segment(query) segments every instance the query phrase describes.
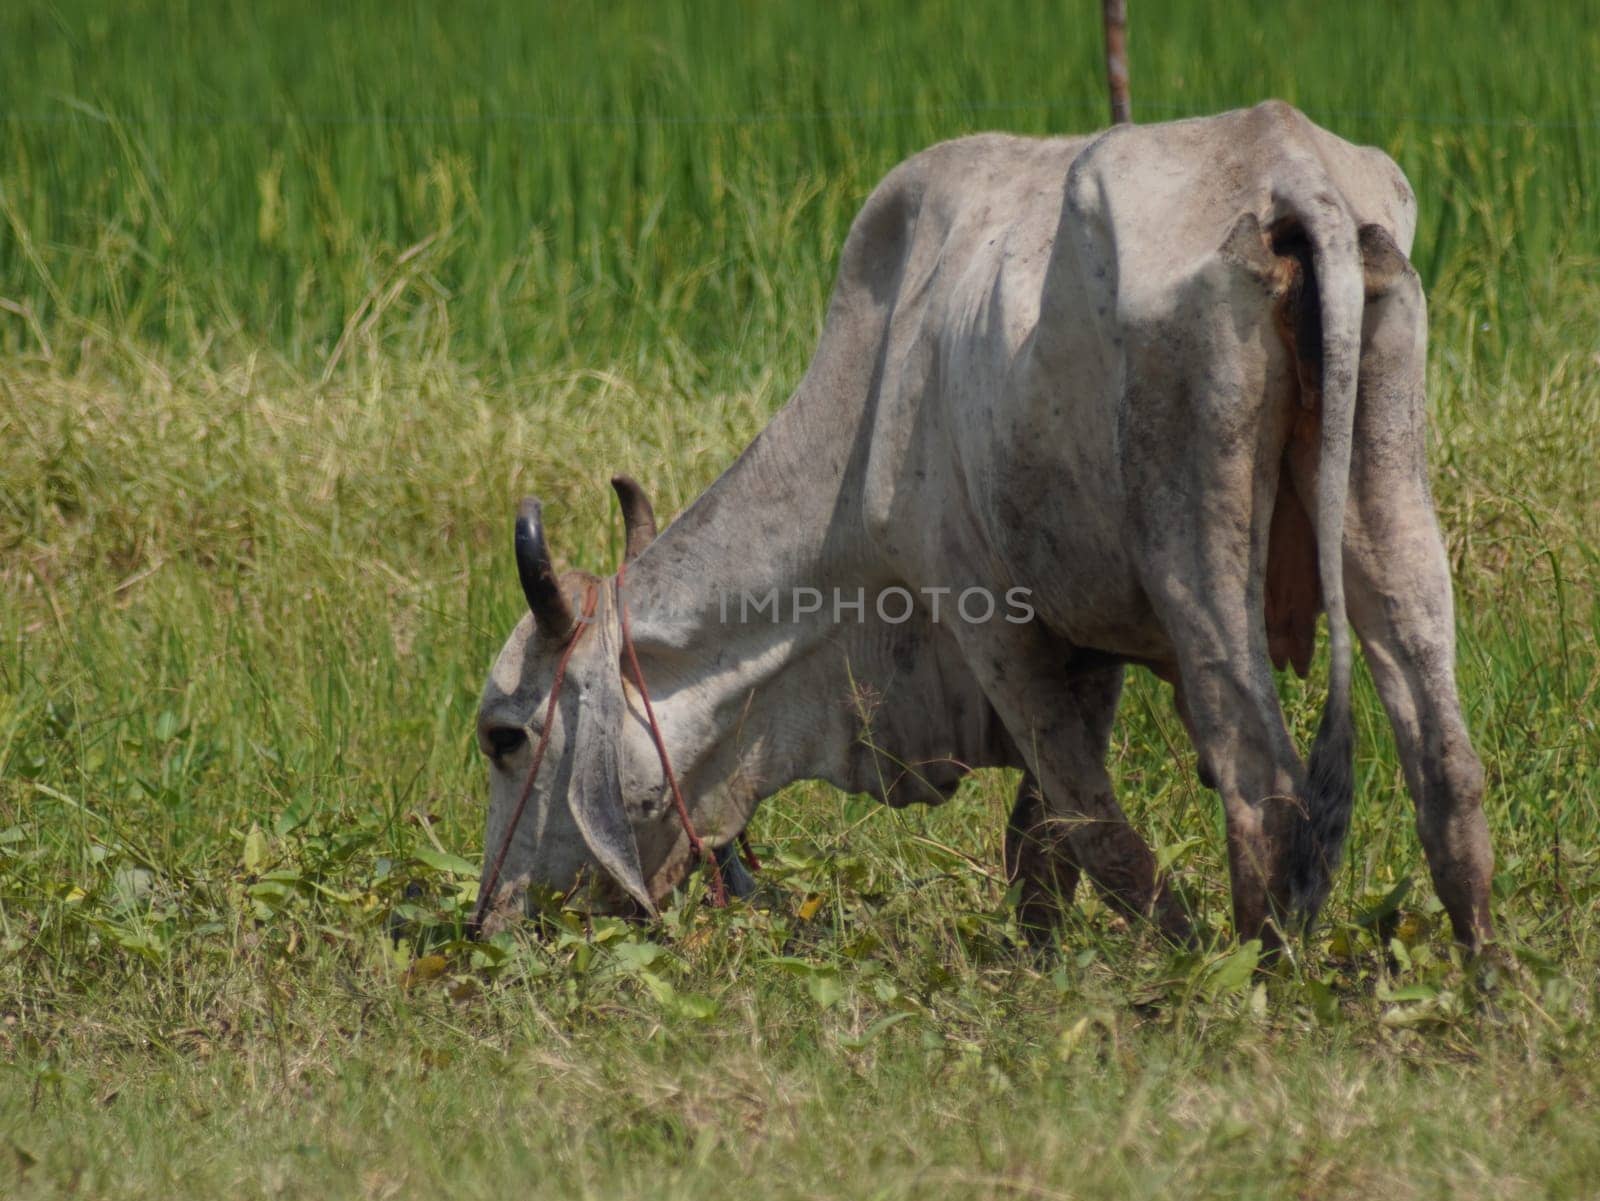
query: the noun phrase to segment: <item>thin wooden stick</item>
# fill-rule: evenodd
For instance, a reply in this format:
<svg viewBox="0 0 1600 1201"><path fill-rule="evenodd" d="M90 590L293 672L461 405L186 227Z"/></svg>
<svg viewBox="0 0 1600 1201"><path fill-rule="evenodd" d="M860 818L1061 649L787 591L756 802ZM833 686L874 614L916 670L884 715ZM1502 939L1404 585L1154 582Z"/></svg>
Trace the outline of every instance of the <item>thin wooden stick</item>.
<svg viewBox="0 0 1600 1201"><path fill-rule="evenodd" d="M1112 124L1131 123L1131 108L1126 47L1126 0L1103 0L1107 72Z"/></svg>

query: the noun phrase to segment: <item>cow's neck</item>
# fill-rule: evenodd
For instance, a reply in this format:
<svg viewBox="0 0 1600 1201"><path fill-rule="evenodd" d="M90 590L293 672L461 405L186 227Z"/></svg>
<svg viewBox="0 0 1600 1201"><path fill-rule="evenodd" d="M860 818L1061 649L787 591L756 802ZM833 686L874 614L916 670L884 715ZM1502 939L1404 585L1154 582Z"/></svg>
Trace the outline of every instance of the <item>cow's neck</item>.
<svg viewBox="0 0 1600 1201"><path fill-rule="evenodd" d="M966 766L1002 761L998 729L955 655L953 641L921 615L893 625L876 618L876 598L895 584L872 552L861 520L860 418L805 403L804 394L786 406L732 467L672 524L630 568L627 577L634 638L670 752L699 825L713 838L731 838L761 799L796 779L819 778L851 791L873 793L894 800L930 800L949 791ZM796 620L792 606L801 587L822 592L822 611ZM781 609L776 622L752 607L775 593ZM834 611L835 597L852 602L861 590L864 621L850 608Z"/></svg>
<svg viewBox="0 0 1600 1201"><path fill-rule="evenodd" d="M856 623L833 624L831 611L794 619L795 589L815 586L832 601L833 590L865 585L855 499L860 489L850 477L850 428L816 428L805 405L791 402L718 480L667 528L631 568L628 577L635 641L675 764L694 800L725 785L741 795L735 804L745 807L794 779L812 775L838 779L855 724L841 720L849 711L848 677L842 662L860 640ZM756 606L774 597L781 611L755 613Z"/></svg>

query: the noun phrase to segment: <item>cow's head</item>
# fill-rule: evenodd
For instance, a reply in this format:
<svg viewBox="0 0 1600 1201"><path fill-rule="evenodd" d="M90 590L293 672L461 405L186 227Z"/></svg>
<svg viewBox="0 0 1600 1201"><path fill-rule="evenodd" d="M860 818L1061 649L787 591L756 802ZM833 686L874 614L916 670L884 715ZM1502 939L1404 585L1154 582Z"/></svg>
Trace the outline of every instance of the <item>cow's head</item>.
<svg viewBox="0 0 1600 1201"><path fill-rule="evenodd" d="M583 572L555 574L537 500L523 501L515 525L515 559L528 608L501 651L489 675L477 717L477 744L489 763L490 792L480 910L486 898L501 912L529 887L565 894L579 893L586 908L602 912L649 911L676 878L668 864L681 858L681 830L660 786L660 770L649 728L625 691L617 596L611 582ZM614 481L627 524L627 558L632 559L655 537L655 521L648 501L634 481L620 475ZM531 786L527 777L549 713L548 745ZM553 712L547 703L564 659L565 669ZM491 882L503 846L504 858Z"/></svg>

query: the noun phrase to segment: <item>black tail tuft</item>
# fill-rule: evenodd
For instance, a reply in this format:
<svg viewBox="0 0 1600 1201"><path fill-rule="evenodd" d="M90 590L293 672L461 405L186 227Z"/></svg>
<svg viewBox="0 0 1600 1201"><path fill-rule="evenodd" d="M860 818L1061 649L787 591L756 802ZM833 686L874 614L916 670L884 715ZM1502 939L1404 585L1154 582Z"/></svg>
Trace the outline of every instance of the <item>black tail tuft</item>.
<svg viewBox="0 0 1600 1201"><path fill-rule="evenodd" d="M1303 926L1310 927L1331 890L1332 877L1340 861L1351 818L1354 788L1353 757L1353 728L1348 704L1330 703L1325 711L1310 757L1306 794L1307 809L1304 820L1295 825L1289 867L1290 901Z"/></svg>

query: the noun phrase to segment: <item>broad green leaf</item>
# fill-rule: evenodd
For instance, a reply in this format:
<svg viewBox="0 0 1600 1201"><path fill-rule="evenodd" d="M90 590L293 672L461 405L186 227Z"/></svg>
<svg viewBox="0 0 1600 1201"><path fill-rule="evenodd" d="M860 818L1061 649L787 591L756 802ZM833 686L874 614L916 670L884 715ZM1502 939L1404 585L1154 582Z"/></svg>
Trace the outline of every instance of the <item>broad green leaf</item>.
<svg viewBox="0 0 1600 1201"><path fill-rule="evenodd" d="M811 975L806 981L808 990L816 1003L822 1008L827 1009L844 997L845 990L837 972L830 969L822 969Z"/></svg>
<svg viewBox="0 0 1600 1201"><path fill-rule="evenodd" d="M1412 886L1412 878L1408 875L1400 880L1381 900L1367 909L1356 919L1355 924L1363 928L1375 926L1398 912L1402 903L1409 893Z"/></svg>
<svg viewBox="0 0 1600 1201"><path fill-rule="evenodd" d="M431 848L419 848L412 854L418 861L438 871L461 875L476 876L479 871L478 866L457 855L438 851Z"/></svg>
<svg viewBox="0 0 1600 1201"><path fill-rule="evenodd" d="M1242 944L1229 954L1212 964L1205 974L1203 986L1207 995L1213 998L1241 990L1247 986L1252 979L1260 958L1261 940L1253 939Z"/></svg>
<svg viewBox="0 0 1600 1201"><path fill-rule="evenodd" d="M1415 983L1391 990L1381 987L1376 991L1379 1001L1397 1003L1431 1001L1438 995L1438 989L1429 984Z"/></svg>
<svg viewBox="0 0 1600 1201"><path fill-rule="evenodd" d="M656 1001L665 1006L671 1006L677 999L677 993L671 984L661 977L647 970L640 969L633 975L651 994Z"/></svg>
<svg viewBox="0 0 1600 1201"><path fill-rule="evenodd" d="M673 1008L678 1015L686 1019L696 1021L709 1021L716 1017L720 1008L713 999L697 994L680 993Z"/></svg>
<svg viewBox="0 0 1600 1201"><path fill-rule="evenodd" d="M1204 840L1196 836L1192 836L1171 844L1156 848L1157 865L1158 871L1165 872L1180 858L1188 851L1197 846L1203 845Z"/></svg>
<svg viewBox="0 0 1600 1201"><path fill-rule="evenodd" d="M620 942L608 949L617 965L618 969L626 973L640 972L654 964L666 953L659 944L647 942L630 942Z"/></svg>
<svg viewBox="0 0 1600 1201"><path fill-rule="evenodd" d="M1334 990L1320 980L1308 979L1304 983L1304 994L1318 1020L1327 1023L1335 1022L1340 1016L1338 998Z"/></svg>
<svg viewBox="0 0 1600 1201"><path fill-rule="evenodd" d="M253 824L244 841L242 861L245 870L251 873L258 872L266 860L268 846L265 834L258 826Z"/></svg>
<svg viewBox="0 0 1600 1201"><path fill-rule="evenodd" d="M402 980L403 988L436 980L445 973L449 965L445 956L438 954L430 954L419 957L411 963Z"/></svg>
<svg viewBox="0 0 1600 1201"><path fill-rule="evenodd" d="M806 959L792 956L774 956L768 962L788 974L797 976L808 977L820 971L824 971L829 969Z"/></svg>
<svg viewBox="0 0 1600 1201"><path fill-rule="evenodd" d="M268 879L256 882L247 888L247 894L253 899L271 904L280 903L288 898L294 890L293 885L281 881Z"/></svg>
<svg viewBox="0 0 1600 1201"><path fill-rule="evenodd" d="M858 1035L842 1035L837 1039L840 1045L848 1049L863 1049L888 1029L915 1015L911 1012L902 1011L886 1015L877 1019Z"/></svg>

